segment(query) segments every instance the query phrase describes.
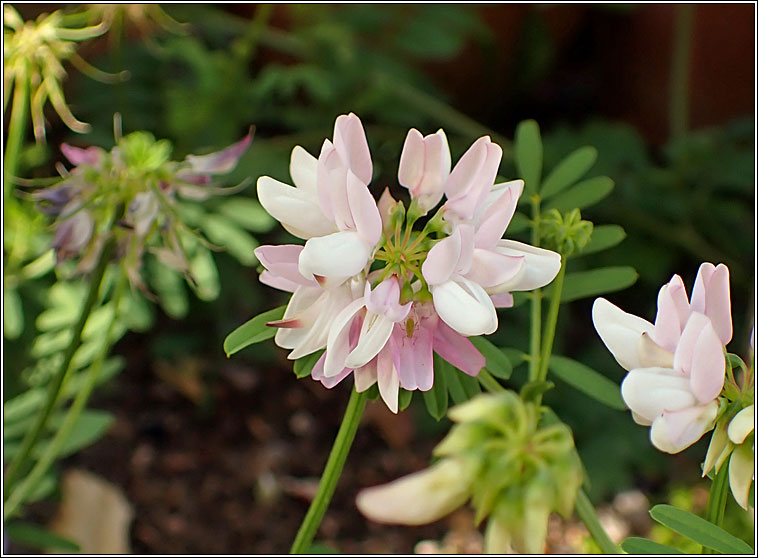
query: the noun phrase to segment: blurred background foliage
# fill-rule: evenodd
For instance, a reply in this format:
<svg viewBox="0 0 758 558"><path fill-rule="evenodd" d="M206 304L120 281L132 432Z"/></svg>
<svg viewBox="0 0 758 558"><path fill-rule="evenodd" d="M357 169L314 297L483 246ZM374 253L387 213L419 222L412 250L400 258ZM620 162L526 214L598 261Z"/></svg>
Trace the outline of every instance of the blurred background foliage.
<svg viewBox="0 0 758 558"><path fill-rule="evenodd" d="M61 142L111 148L113 113L121 113L125 133L142 129L173 142L175 158L214 150L240 139L250 125L257 126L254 142L229 178L229 184L266 174L288 183L289 154L296 144L317 155L338 114L354 112L363 120L374 160L374 195L389 185L396 198L404 195L394 175L405 135L411 126L427 134L444 127L455 161L477 136L489 134L504 147L501 177L516 178L511 142L517 122L531 117L541 124L546 170L579 146L594 145L599 157L589 176L610 176L616 184L612 195L581 213L597 225L616 223L626 230L626 239L612 250L583 257L575 269L631 264L640 275L635 287L608 296L624 310L653 319L658 288L677 272L691 289L700 262L725 262L731 270L735 334L731 350L746 355L753 318L755 234L753 20L750 6L697 5L682 43L690 52L685 102L688 126L673 135L670 116L672 60L681 7L677 5L348 5L237 5L171 4L162 7L180 26L150 11L121 13L109 33L80 47L79 54L97 67L112 72L129 71L129 80L104 84L72 71L64 85L74 115L93 126L88 134L73 134L50 113L47 145L25 143L19 174L28 178L53 176ZM213 253L212 288L198 297L177 277L162 273L148 260L146 267L160 304L137 300L115 337L129 330L114 352L126 355L137 345L150 363L197 356L211 362L201 382L212 383L225 335L248 318L283 302L281 294L258 283L253 248L259 243L282 243L292 239L259 208L253 185L236 196L212 200L187 218L225 251ZM704 441L674 459L653 450L646 429L635 426L627 413L608 409L555 379L558 386L544 398L572 428L591 480L590 495L597 500L634 486L664 497L670 480L697 482ZM5 399L35 386L34 360L47 354L38 339L58 327L48 301L71 302L55 273L31 273L17 284L6 268L4 314ZM591 298L570 304L560 315L555 351L590 365L618 383L624 373L600 343L591 324ZM526 349L528 342L528 312L525 305L501 312L500 329L491 339L499 346ZM266 342L238 356L267 367L288 368L283 352ZM24 262L44 254L46 228L38 218L30 221ZM416 398L411 409L419 430L440 438L450 424L429 419ZM84 6L17 5L25 19L58 8L77 13ZM192 399L212 415L214 402L207 396ZM512 376L516 386L526 378L523 365ZM281 374L282 386L295 379Z"/></svg>

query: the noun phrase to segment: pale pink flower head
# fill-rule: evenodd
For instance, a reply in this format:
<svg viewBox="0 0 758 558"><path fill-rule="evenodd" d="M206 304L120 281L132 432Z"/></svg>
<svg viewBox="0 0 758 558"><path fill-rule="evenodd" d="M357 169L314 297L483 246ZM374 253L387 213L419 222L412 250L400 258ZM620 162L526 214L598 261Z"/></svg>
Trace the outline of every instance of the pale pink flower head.
<svg viewBox="0 0 758 558"><path fill-rule="evenodd" d="M434 134L423 136L417 129L411 129L406 138L400 160L398 172L398 180L401 186L408 188L412 199L416 200L417 204L424 214L437 205L443 196L445 182L450 174L451 158L446 136L441 128Z"/></svg>
<svg viewBox="0 0 758 558"><path fill-rule="evenodd" d="M718 398L723 388L726 368L725 347L732 334L729 298L728 269L722 264L716 267L707 263L700 266L691 301L680 277L676 275L659 291L657 316L654 325L642 318L626 313L604 299L598 298L593 305L593 322L602 340L616 359L629 373L622 384L622 397L632 411L634 420L641 425L651 425L651 440L658 449L670 453L681 451L695 442L712 427L718 411Z"/></svg>

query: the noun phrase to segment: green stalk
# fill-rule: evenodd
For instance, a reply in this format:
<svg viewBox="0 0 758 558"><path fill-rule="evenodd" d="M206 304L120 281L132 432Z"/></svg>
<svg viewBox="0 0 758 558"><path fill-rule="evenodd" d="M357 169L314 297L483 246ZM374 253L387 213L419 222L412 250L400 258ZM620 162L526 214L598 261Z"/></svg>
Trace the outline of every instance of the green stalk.
<svg viewBox="0 0 758 558"><path fill-rule="evenodd" d="M551 298L543 334L541 352L537 380L542 381L546 380L548 371L549 361L552 351L560 305L566 265L566 256L562 254L560 269L552 285ZM541 394L536 401L539 406L541 399Z"/></svg>
<svg viewBox="0 0 758 558"><path fill-rule="evenodd" d="M540 360L539 362L541 343L542 293L542 289L535 289L531 294L530 347L530 355L528 373L528 377L529 381L537 381L539 377L539 372ZM535 194L531 199L532 205L532 233L531 244L538 248L541 240L539 227L540 225L540 200L539 196Z"/></svg>
<svg viewBox="0 0 758 558"><path fill-rule="evenodd" d="M320 480L316 495L310 506L297 534L290 550L290 554L304 554L308 551L333 495L357 430L367 399L366 392L359 393L353 389L339 430Z"/></svg>
<svg viewBox="0 0 758 558"><path fill-rule="evenodd" d="M82 332L86 322L95 305L98 298L98 292L114 247L114 241L112 237L106 244L101 254L97 265L90 279L89 290L78 319L73 329L71 341L66 349L60 366L48 385L48 389L45 404L36 418L34 423L23 439L19 452L11 462L5 474L5 490L8 495L15 482L27 465L34 447L39 440L44 430L50 415L57 401L65 377L69 369L73 356L81 344Z"/></svg>
<svg viewBox="0 0 758 558"><path fill-rule="evenodd" d="M480 371L477 377L480 383L485 389L491 393L496 393L500 392L505 391L505 387L504 387L498 382L496 378L491 375L487 370L483 368Z"/></svg>
<svg viewBox="0 0 758 558"><path fill-rule="evenodd" d="M717 473L715 471L709 494L708 504L706 510L705 519L714 524L720 527L723 523L728 494L729 485L728 478L728 466L722 466Z"/></svg>
<svg viewBox="0 0 758 558"><path fill-rule="evenodd" d="M13 186L13 180L16 175L19 157L26 126L26 120L25 116L29 99L29 85L25 76L19 76L15 81L13 98L10 117L4 163L4 202L8 203L9 195Z"/></svg>
<svg viewBox="0 0 758 558"><path fill-rule="evenodd" d="M686 134L688 129L689 105L689 98L688 94L689 86L691 50L693 31L694 5L680 4L677 8L675 19L675 24L670 73L669 124L671 138L679 138Z"/></svg>
<svg viewBox="0 0 758 558"><path fill-rule="evenodd" d="M107 329L103 346L96 359L90 366L83 386L77 394L67 413L61 426L43 454L27 476L23 480L11 493L4 507L4 520L7 520L22 505L55 460L58 456L63 445L68 439L89 399L110 349L110 338L118 318L118 308L126 283L126 274L122 273L119 278L111 302L115 309L114 316Z"/></svg>
<svg viewBox="0 0 758 558"><path fill-rule="evenodd" d="M620 554L622 553L618 547L611 539L603 527L589 498L582 488L577 494L575 509L579 517L585 525L594 540L600 548L603 554Z"/></svg>

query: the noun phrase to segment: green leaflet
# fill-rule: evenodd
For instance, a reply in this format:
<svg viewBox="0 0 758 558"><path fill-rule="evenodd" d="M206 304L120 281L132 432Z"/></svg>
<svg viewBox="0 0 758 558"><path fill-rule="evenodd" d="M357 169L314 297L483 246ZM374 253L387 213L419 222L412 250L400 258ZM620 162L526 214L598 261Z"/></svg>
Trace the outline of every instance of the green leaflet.
<svg viewBox="0 0 758 558"><path fill-rule="evenodd" d="M563 356L554 355L550 357L549 366L550 370L558 377L578 390L592 398L614 409L623 410L627 409L620 394L620 388L615 382L583 364L574 360Z"/></svg>
<svg viewBox="0 0 758 558"><path fill-rule="evenodd" d="M232 355L248 346L271 338L273 338L278 328L266 326L267 322L280 320L284 314L286 306L279 307L265 312L253 318L233 331L225 338L223 346L227 357Z"/></svg>
<svg viewBox="0 0 758 558"><path fill-rule="evenodd" d="M560 161L543 182L540 191L541 199L548 199L573 184L588 172L595 162L598 154L596 148L589 146L585 146L574 151Z"/></svg>
<svg viewBox="0 0 758 558"><path fill-rule="evenodd" d="M541 178L543 155L543 150L539 127L536 121L532 120L528 120L520 122L516 129L514 150L516 167L519 175L525 182L524 193L529 194L536 193L538 189Z"/></svg>
<svg viewBox="0 0 758 558"><path fill-rule="evenodd" d="M691 513L669 505L662 504L654 506L649 513L653 519L672 530L706 547L724 554L755 554L754 550L745 542L735 537L720 527Z"/></svg>
<svg viewBox="0 0 758 558"><path fill-rule="evenodd" d="M563 303L624 289L635 283L638 277L636 270L629 266L618 266L612 267L598 268L586 271L566 273L561 298Z"/></svg>

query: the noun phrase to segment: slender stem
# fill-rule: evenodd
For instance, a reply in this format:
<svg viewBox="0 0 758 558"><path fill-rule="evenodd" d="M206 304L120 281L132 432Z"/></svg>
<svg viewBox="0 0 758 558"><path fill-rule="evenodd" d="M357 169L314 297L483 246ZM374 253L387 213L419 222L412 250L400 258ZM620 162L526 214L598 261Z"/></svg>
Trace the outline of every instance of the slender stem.
<svg viewBox="0 0 758 558"><path fill-rule="evenodd" d="M622 553L618 547L611 539L603 527L589 498L582 488L577 494L575 507L577 514L587 528L590 534L604 554L620 554Z"/></svg>
<svg viewBox="0 0 758 558"><path fill-rule="evenodd" d="M121 273L116 286L111 302L115 309L112 319L107 329L102 348L94 361L89 368L82 387L78 392L59 429L31 471L11 493L4 507L3 513L5 521L12 516L18 507L25 502L28 496L58 456L63 445L68 439L90 397L111 346L111 337L118 318L118 308L127 280L126 273Z"/></svg>
<svg viewBox="0 0 758 558"><path fill-rule="evenodd" d="M26 125L26 119L25 115L29 98L28 86L28 82L25 76L21 76L15 80L13 98L4 161L4 202L8 203L9 194L13 185L13 180L17 171L18 162Z"/></svg>
<svg viewBox="0 0 758 558"><path fill-rule="evenodd" d="M686 134L688 127L689 99L688 95L692 38L693 34L694 5L679 4L676 9L674 36L673 42L670 74L669 125L671 138L678 138Z"/></svg>
<svg viewBox="0 0 758 558"><path fill-rule="evenodd" d="M82 332L86 322L92 311L98 298L98 294L114 245L112 237L106 244L101 254L97 265L90 279L89 290L77 322L74 326L70 343L65 352L60 366L49 384L45 404L36 418L34 423L23 439L20 450L11 462L5 474L5 490L7 495L14 483L27 465L33 448L41 437L51 413L56 403L65 377L69 369L73 356L81 344Z"/></svg>
<svg viewBox="0 0 758 558"><path fill-rule="evenodd" d="M528 374L529 381L537 381L539 374L539 360L541 344L542 293L542 289L535 289L531 294L530 346L530 356ZM532 240L531 244L538 248L540 244L540 197L536 195L531 198L532 206Z"/></svg>
<svg viewBox="0 0 758 558"><path fill-rule="evenodd" d="M560 303L567 258L564 254L561 259L561 265L558 273L552 285L551 298L543 334L541 352L537 380L544 381L547 377L548 368L554 340L560 306ZM540 394L537 400L538 406L541 400Z"/></svg>
<svg viewBox="0 0 758 558"><path fill-rule="evenodd" d="M358 427L367 399L366 392L359 393L353 389L340 427L319 483L316 495L310 506L291 547L290 554L302 554L307 553L333 495Z"/></svg>
<svg viewBox="0 0 758 558"><path fill-rule="evenodd" d="M728 466L723 466L716 472L714 472L714 477L711 485L705 519L718 526L722 525L724 517L726 504L728 499Z"/></svg>
<svg viewBox="0 0 758 558"><path fill-rule="evenodd" d="M507 389L499 383L496 378L491 375L487 370L483 368L480 371L477 377L480 383L485 389L491 393L496 393L501 392Z"/></svg>

